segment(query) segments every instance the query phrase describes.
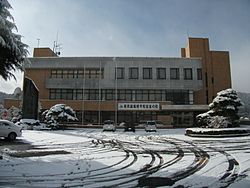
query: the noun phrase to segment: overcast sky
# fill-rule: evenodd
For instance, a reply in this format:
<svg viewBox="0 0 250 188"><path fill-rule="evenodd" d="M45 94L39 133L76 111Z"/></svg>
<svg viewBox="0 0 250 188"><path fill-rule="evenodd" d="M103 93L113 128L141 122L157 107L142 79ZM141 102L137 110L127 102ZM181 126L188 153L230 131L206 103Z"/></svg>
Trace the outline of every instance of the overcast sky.
<svg viewBox="0 0 250 188"><path fill-rule="evenodd" d="M149 56L172 57L180 57L180 48L186 46L188 36L210 38L210 50L225 50L230 52L231 70L233 88L242 92L250 92L250 1L248 0L8 0L13 8L11 11L18 29L18 33L23 35L23 42L29 45L30 57L33 53L33 48L38 46L38 39L40 39L39 46L52 48L58 32L58 40L62 45L61 56ZM17 81L12 81L4 82L0 76L0 91L10 93L12 93L17 86L22 87L22 74L17 73Z"/></svg>

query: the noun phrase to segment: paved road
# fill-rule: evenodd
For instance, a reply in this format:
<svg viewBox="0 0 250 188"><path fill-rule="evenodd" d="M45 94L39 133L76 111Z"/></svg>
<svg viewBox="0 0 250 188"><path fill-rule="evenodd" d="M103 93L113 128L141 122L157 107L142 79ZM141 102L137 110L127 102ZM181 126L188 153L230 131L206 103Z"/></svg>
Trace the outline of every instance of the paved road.
<svg viewBox="0 0 250 188"><path fill-rule="evenodd" d="M53 187L140 187L219 187L237 186L239 182L243 181L247 184L246 180L250 170L250 137L245 137L233 139L200 139L188 138L177 132L172 134L168 131L159 133L144 133L142 130L135 133L124 133L120 131L113 133L103 133L98 130L78 130L76 131L62 131L49 133L43 132L27 132L25 135L27 139L21 139L14 143L7 143L1 139L0 144L0 149L4 157L8 158L9 162L3 159L0 168L9 171L6 173L0 172L0 186L7 186L20 187L24 186ZM75 139L75 142L61 142L62 138L69 139ZM25 170L29 171L32 167L32 173L24 173ZM7 149L19 151L17 152L8 152ZM60 158L61 154L68 157ZM42 138L32 138L37 135ZM51 136L45 139L47 133ZM25 150L28 155L22 155ZM34 136L29 138L29 133ZM44 168L38 168L44 166Z"/></svg>

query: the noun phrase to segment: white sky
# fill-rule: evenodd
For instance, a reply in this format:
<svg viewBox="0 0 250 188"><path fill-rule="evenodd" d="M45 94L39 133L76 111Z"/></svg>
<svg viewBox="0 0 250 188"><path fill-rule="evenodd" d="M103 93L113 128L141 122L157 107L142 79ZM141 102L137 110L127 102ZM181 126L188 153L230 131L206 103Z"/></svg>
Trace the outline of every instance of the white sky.
<svg viewBox="0 0 250 188"><path fill-rule="evenodd" d="M11 11L18 29L18 33L23 35L23 42L29 45L30 56L32 56L33 48L38 46L38 37L40 41L39 47L48 47L53 48L53 44L56 39L57 31L59 34L59 41L62 45L61 56L150 56L173 57L180 57L180 48L186 46L187 36L196 37L208 37L210 41L210 50L226 50L230 52L231 69L233 89L243 92L250 92L249 76L250 64L250 1L246 0L205 0L201 1L197 0L129 0L52 0L8 0L13 8ZM17 81L11 80L6 82L0 77L0 91L8 93L13 93L16 87L22 87L22 74L16 73Z"/></svg>

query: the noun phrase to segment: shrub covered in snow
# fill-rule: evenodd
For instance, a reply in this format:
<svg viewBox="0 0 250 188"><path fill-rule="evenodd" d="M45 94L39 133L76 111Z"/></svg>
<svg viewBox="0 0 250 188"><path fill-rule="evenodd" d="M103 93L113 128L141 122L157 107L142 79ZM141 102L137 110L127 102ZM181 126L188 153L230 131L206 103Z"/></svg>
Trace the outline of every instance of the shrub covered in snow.
<svg viewBox="0 0 250 188"><path fill-rule="evenodd" d="M58 127L58 123L69 121L77 121L78 119L76 117L75 111L70 107L64 104L57 104L53 106L50 109L43 112L42 115L45 119L46 122L52 127Z"/></svg>
<svg viewBox="0 0 250 188"><path fill-rule="evenodd" d="M210 110L206 113L200 114L196 117L198 125L203 127L216 128L235 127L239 125L239 123L238 108L243 105L241 101L238 97L236 92L232 89L228 89L218 92L216 97L209 105Z"/></svg>
<svg viewBox="0 0 250 188"><path fill-rule="evenodd" d="M0 105L0 119L4 119L11 120L14 118L19 119L21 119L21 111L20 109L13 106L8 109L6 109L2 106L4 105Z"/></svg>

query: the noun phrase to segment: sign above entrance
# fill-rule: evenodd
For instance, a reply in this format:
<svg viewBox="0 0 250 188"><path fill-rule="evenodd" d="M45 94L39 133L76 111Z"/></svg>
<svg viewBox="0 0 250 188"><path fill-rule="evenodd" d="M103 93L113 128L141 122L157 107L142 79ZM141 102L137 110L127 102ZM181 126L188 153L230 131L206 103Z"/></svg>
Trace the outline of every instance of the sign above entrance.
<svg viewBox="0 0 250 188"><path fill-rule="evenodd" d="M155 110L160 110L160 104L158 103L118 103L118 110L152 110L150 111Z"/></svg>

